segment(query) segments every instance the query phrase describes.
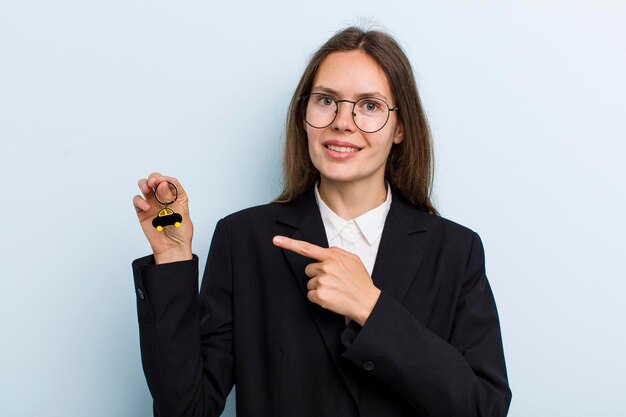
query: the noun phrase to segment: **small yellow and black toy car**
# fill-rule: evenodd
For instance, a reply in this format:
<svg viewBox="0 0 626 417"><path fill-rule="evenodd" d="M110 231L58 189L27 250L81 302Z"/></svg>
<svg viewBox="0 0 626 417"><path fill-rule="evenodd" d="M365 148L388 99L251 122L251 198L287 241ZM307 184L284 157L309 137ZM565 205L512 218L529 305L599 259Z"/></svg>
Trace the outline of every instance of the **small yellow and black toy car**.
<svg viewBox="0 0 626 417"><path fill-rule="evenodd" d="M152 224L159 232L163 231L163 227L166 226L173 225L178 228L181 224L182 220L181 214L177 213L172 210L168 208L164 208L159 211L158 215L153 219Z"/></svg>

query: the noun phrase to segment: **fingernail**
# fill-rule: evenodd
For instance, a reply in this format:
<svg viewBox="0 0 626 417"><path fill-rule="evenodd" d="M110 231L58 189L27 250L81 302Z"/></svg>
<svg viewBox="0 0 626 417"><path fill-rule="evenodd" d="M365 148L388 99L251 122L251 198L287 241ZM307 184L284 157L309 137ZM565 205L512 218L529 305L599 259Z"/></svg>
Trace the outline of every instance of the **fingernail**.
<svg viewBox="0 0 626 417"><path fill-rule="evenodd" d="M273 243L276 244L281 244L283 241L282 237L278 236L275 236L273 239Z"/></svg>

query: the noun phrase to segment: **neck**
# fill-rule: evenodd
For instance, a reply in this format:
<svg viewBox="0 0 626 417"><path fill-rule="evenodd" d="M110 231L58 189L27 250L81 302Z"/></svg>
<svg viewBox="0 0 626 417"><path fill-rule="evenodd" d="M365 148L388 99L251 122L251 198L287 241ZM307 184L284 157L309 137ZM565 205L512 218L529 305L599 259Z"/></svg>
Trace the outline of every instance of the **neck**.
<svg viewBox="0 0 626 417"><path fill-rule="evenodd" d="M351 220L377 207L385 201L387 196L387 192L384 179L373 186L371 183L345 182L332 181L327 179L321 178L319 188L320 197L332 211L345 220Z"/></svg>

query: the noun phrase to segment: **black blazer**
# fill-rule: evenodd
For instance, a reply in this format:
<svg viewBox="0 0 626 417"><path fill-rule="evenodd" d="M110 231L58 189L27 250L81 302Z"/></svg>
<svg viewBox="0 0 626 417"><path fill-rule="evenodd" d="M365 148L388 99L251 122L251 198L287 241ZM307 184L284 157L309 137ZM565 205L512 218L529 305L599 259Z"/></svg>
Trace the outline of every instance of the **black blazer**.
<svg viewBox="0 0 626 417"><path fill-rule="evenodd" d="M198 297L198 259L155 266L151 255L133 262L137 299L142 360L157 416L218 416L234 383L237 389L236 404L238 416L322 417L353 416L387 417L400 416L506 416L511 397L507 379L496 305L485 274L483 248L477 233L447 220L417 210L394 192L372 275L375 285L383 291L364 327L346 322L343 317L307 301L305 266L312 260L274 246L271 237L280 234L327 247L327 240L312 188L290 205L273 204L247 209L222 219L216 225L200 293Z"/></svg>

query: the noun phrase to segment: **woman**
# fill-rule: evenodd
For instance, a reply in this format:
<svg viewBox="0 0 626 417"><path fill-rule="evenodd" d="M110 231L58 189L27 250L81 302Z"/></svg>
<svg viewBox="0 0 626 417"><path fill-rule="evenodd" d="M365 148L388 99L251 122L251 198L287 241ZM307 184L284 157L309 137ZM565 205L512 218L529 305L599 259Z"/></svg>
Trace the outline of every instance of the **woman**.
<svg viewBox="0 0 626 417"><path fill-rule="evenodd" d="M429 198L432 175L431 138L408 59L389 34L350 28L337 33L313 56L293 96L288 117L284 165L285 189L274 203L237 212L217 222L199 297L197 292L198 260L191 250L193 228L187 206L187 196L178 180L155 173L138 182L143 195L134 198L137 215L155 254L134 261L143 366L158 416L218 416L234 383L237 388L237 415L245 416L506 416L511 396L507 380L497 313L485 273L482 245L475 232L439 217ZM160 233L150 224L160 207L155 199L154 188L161 200L173 198L167 180L177 186L179 198L171 207L185 218L179 228L167 227Z"/></svg>

